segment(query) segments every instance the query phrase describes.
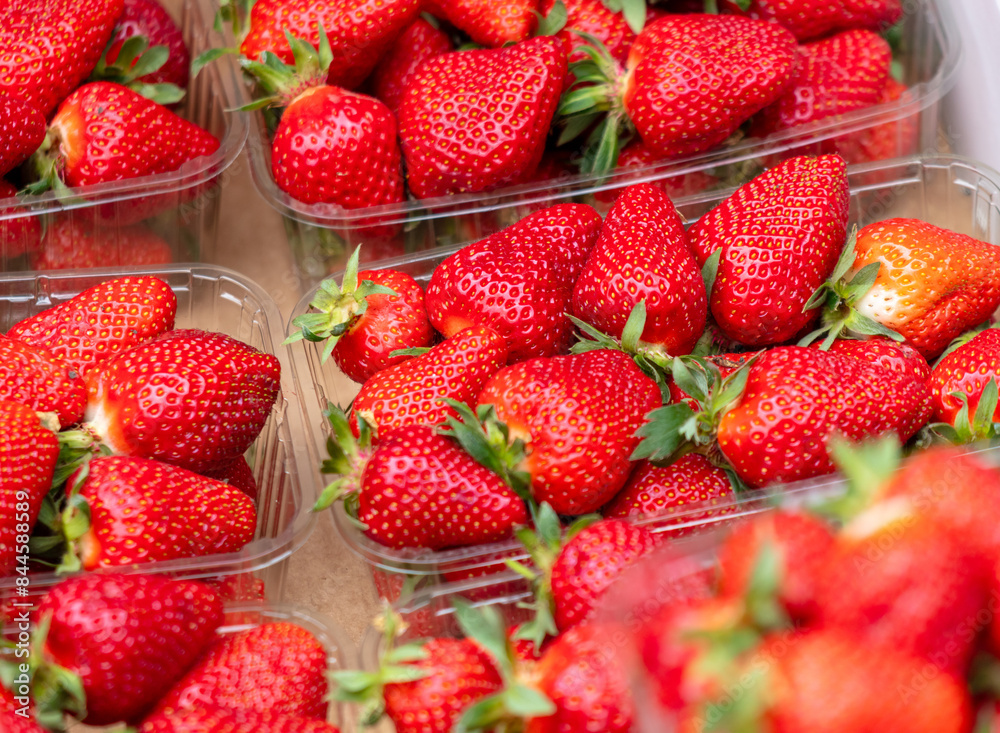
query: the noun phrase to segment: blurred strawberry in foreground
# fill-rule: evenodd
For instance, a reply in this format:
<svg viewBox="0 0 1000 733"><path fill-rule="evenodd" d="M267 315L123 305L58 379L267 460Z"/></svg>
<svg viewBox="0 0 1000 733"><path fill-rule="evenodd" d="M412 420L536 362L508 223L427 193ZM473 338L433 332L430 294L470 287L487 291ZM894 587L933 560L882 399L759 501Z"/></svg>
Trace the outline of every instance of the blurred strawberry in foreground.
<svg viewBox="0 0 1000 733"><path fill-rule="evenodd" d="M29 711L27 715L22 712L23 708L22 702L27 698L22 697L21 701L17 700L11 691L0 685L0 728L7 733L47 733L35 720Z"/></svg>

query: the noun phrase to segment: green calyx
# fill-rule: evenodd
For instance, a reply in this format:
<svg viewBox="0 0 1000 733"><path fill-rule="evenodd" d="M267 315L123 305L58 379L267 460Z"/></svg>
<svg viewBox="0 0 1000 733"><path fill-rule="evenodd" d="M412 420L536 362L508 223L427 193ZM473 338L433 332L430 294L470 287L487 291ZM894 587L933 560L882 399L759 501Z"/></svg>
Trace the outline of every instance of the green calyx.
<svg viewBox="0 0 1000 733"><path fill-rule="evenodd" d="M561 0L557 0L547 16L542 16L537 10L533 11L536 17L536 28L534 37L554 36L564 29L568 20L568 12L565 3Z"/></svg>
<svg viewBox="0 0 1000 733"><path fill-rule="evenodd" d="M328 508L336 501L343 500L349 502L348 513L355 517L356 512L351 504L357 500L357 495L361 487L361 476L372 453L372 433L371 426L359 416L352 414L350 419L342 409L333 403L329 403L324 413L331 429L331 434L327 439L327 450L328 456L319 468L323 474L338 476L323 491L313 507L312 512L321 511ZM351 418L357 421L359 435L356 439L349 423Z"/></svg>
<svg viewBox="0 0 1000 733"><path fill-rule="evenodd" d="M91 74L89 81L109 81L127 87L147 98L162 105L178 103L185 95L185 91L176 85L169 83L150 84L139 81L142 77L159 70L169 59L170 51L166 45L149 46L148 38L140 35L125 39L113 64L107 61L107 55L115 39L111 39L103 54Z"/></svg>
<svg viewBox="0 0 1000 733"><path fill-rule="evenodd" d="M67 712L78 719L86 718L86 698L81 678L76 674L61 666L45 660L42 654L52 621L51 614L46 614L40 621L32 636L28 661L31 690L35 706L35 714L38 721L45 728L51 730L62 730L65 723L64 717Z"/></svg>
<svg viewBox="0 0 1000 733"><path fill-rule="evenodd" d="M885 485L899 468L902 457L902 448L897 436L890 435L860 443L853 443L840 435L832 437L827 446L834 464L847 480L847 489L841 496L832 498L810 507L812 511L843 526L873 505Z"/></svg>
<svg viewBox="0 0 1000 733"><path fill-rule="evenodd" d="M647 18L647 9L645 0L602 0L603 5L612 12L621 12L632 32L637 35L643 31Z"/></svg>
<svg viewBox="0 0 1000 733"><path fill-rule="evenodd" d="M294 318L292 325L299 329L284 341L285 346L304 339L313 342L326 342L321 357L323 363L328 360L339 340L368 310L368 297L374 295L398 295L390 288L376 284L372 280L358 281L360 246L352 254L347 264L342 284L338 285L334 279L323 280L310 306L315 312L306 313Z"/></svg>
<svg viewBox="0 0 1000 733"><path fill-rule="evenodd" d="M240 57L241 68L256 79L258 90L263 94L253 102L240 108L244 112L269 107L284 107L307 89L325 85L333 56L330 44L321 22L319 28L319 45L318 49L306 41L293 36L286 30L285 35L293 54L294 64L289 66L273 53L266 51L261 54L260 61Z"/></svg>
<svg viewBox="0 0 1000 733"><path fill-rule="evenodd" d="M992 441L1000 437L1000 424L994 421L1000 391L996 378L992 378L985 385L980 395L974 415L970 416L969 395L962 392L954 392L949 395L960 401L962 406L956 416L953 424L945 423L932 423L926 428L933 442L935 438L956 445L964 445L984 441Z"/></svg>
<svg viewBox="0 0 1000 733"><path fill-rule="evenodd" d="M828 350L837 339L846 338L864 340L878 335L900 342L906 340L898 332L859 312L855 306L874 286L882 263L875 262L863 267L850 280L846 279L854 264L856 247L857 232L856 227L852 232L830 279L818 288L803 308L803 312L822 307L821 327L807 335L799 341L799 346L807 346L820 338L824 339L820 349Z"/></svg>
<svg viewBox="0 0 1000 733"><path fill-rule="evenodd" d="M62 179L62 175L65 165L65 161L60 149L61 139L58 128L50 126L40 146L31 156L25 165L33 181L22 188L22 193L33 195L40 195L48 191L52 191L60 197L71 196L71 190Z"/></svg>

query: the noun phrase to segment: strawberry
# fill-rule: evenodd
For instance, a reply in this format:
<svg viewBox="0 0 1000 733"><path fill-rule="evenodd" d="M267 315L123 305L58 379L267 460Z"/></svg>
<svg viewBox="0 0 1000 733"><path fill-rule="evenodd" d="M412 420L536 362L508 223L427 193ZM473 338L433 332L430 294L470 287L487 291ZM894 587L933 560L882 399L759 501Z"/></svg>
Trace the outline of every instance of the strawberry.
<svg viewBox="0 0 1000 733"><path fill-rule="evenodd" d="M566 52L560 40L546 37L528 40L506 48L446 53L424 62L407 87L399 107L399 131L410 190L419 199L486 191L528 180L539 164L567 71Z"/></svg>
<svg viewBox="0 0 1000 733"><path fill-rule="evenodd" d="M60 450L55 433L43 425L33 409L20 403L2 400L0 404L0 428L3 434L4 447L0 451L0 575L11 575L19 566L19 560L26 552L18 548L26 545L27 534L35 524L44 498L52 486L55 469Z"/></svg>
<svg viewBox="0 0 1000 733"><path fill-rule="evenodd" d="M701 193L715 188L719 180L709 172L696 170L684 174L667 177L660 177L648 183L661 189L673 200ZM615 172L615 181L627 181L643 175L637 172L633 175L624 175L630 169L648 170L664 159L639 140L634 140L621 149ZM593 194L596 201L602 204L613 204L625 189L619 188L597 190Z"/></svg>
<svg viewBox="0 0 1000 733"><path fill-rule="evenodd" d="M87 570L140 563L236 552L253 539L257 522L253 502L243 493L234 487L155 460L128 456L92 458L88 467L76 472L69 480L72 497L62 519L64 532L69 543L63 567L69 571L80 566ZM89 511L82 511L83 502Z"/></svg>
<svg viewBox="0 0 1000 733"><path fill-rule="evenodd" d="M613 11L600 0L569 0L564 3L567 16L564 27L557 33L557 37L563 40L570 63L586 59L585 54L574 52L580 47L589 43L579 33L586 33L600 41L614 60L621 64L625 64L630 48L636 37L623 13ZM539 11L542 16L549 17L558 0L541 0ZM570 83L575 82L575 76L571 74L567 77Z"/></svg>
<svg viewBox="0 0 1000 733"><path fill-rule="evenodd" d="M560 117L565 129L560 141L565 142L582 134L603 114L602 128L591 136L597 143L588 152L583 172L602 173L611 170L618 160L619 128L636 131L644 144L662 159L702 153L724 142L748 118L781 97L790 82L794 71L797 46L793 35L778 26L741 17L701 15L669 15L646 26L633 43L624 70L605 51L584 49L591 58L577 66L579 76L584 80L561 100ZM700 81L695 86L689 82L693 77Z"/></svg>
<svg viewBox="0 0 1000 733"><path fill-rule="evenodd" d="M338 729L332 724L312 718L241 709L232 709L220 706L204 707L151 716L145 719L137 733L338 733Z"/></svg>
<svg viewBox="0 0 1000 733"><path fill-rule="evenodd" d="M539 0L512 0L502 3L494 3L487 0L426 0L426 9L434 15L447 21L470 36L474 43L490 48L498 48L509 43L518 43L527 39L535 29Z"/></svg>
<svg viewBox="0 0 1000 733"><path fill-rule="evenodd" d="M83 375L90 367L173 328L178 299L166 283L152 276L130 276L107 281L89 288L67 301L21 321L8 330L7 336L26 343L47 348L55 356L63 359Z"/></svg>
<svg viewBox="0 0 1000 733"><path fill-rule="evenodd" d="M186 46L182 33L169 14L157 0L124 0L124 9L115 26L111 42L104 55L105 63L114 65L126 41L135 37L143 37L150 47L163 46L167 52L166 60L158 69L134 79L140 84L171 84L186 90L189 80L190 54ZM130 63L132 67L138 66L141 56Z"/></svg>
<svg viewBox="0 0 1000 733"><path fill-rule="evenodd" d="M838 339L828 348L829 353L840 354L870 361L890 371L905 375L911 375L922 381L931 379L931 368L924 357L915 349L906 343L899 343L885 337L875 337L867 340Z"/></svg>
<svg viewBox="0 0 1000 733"><path fill-rule="evenodd" d="M425 309L423 288L409 275L397 270L366 270L358 272L359 248L348 261L341 286L332 280L324 280L309 307L320 312L304 314L296 318L292 325L300 330L287 340L286 344L302 339L326 342L321 359L325 361L332 352L339 369L352 380L363 383L380 371L405 361L410 355L392 355L398 350L428 347L433 343L435 335Z"/></svg>
<svg viewBox="0 0 1000 733"><path fill-rule="evenodd" d="M876 33L861 28L842 32L800 47L798 64L794 79L781 98L761 112L754 120L753 135L765 136L774 132L872 106L880 102L887 83L892 56L888 42Z"/></svg>
<svg viewBox="0 0 1000 733"><path fill-rule="evenodd" d="M258 436L270 414L280 391L280 365L277 358L225 335L195 330L172 330L100 364L86 375L89 397L85 417L88 424L115 454L150 457L195 471L206 469L242 456Z"/></svg>
<svg viewBox="0 0 1000 733"><path fill-rule="evenodd" d="M220 707L325 720L327 716L327 650L308 630L289 622L272 622L230 634L217 639L188 671L160 700L150 715L157 716L191 709Z"/></svg>
<svg viewBox="0 0 1000 733"><path fill-rule="evenodd" d="M9 93L0 92L0 138L4 142L0 149L0 176L4 176L23 162L41 145L45 135L45 117L33 107L20 98Z"/></svg>
<svg viewBox="0 0 1000 733"><path fill-rule="evenodd" d="M630 315L638 303L644 303L646 318L638 343L639 350L650 350L661 356L689 354L704 331L707 317L707 301L705 284L688 244L687 234L672 202L661 189L649 184L637 184L626 189L609 212L600 235L573 290L572 310L576 317L615 339L621 339Z"/></svg>
<svg viewBox="0 0 1000 733"><path fill-rule="evenodd" d="M945 356L935 367L930 380L934 409L934 419L955 426L963 408L967 421L978 412L984 396L986 387L991 383L1000 385L1000 329L988 328ZM988 423L1000 422L1000 411L994 396L992 408L983 416ZM964 400L954 394L959 393L965 396ZM986 410L990 405L983 405Z"/></svg>
<svg viewBox="0 0 1000 733"><path fill-rule="evenodd" d="M202 473L205 477L226 483L231 486L238 489L256 503L258 495L258 486L251 467L245 457L239 457L232 462L222 464L215 468L205 469Z"/></svg>
<svg viewBox="0 0 1000 733"><path fill-rule="evenodd" d="M860 28L881 31L898 22L903 15L902 0L835 0L831 2L816 0L751 0L748 4L742 0L722 0L722 7L728 11L742 13L741 5L749 5L748 12L750 17L775 22L790 30L800 41L827 35L833 31Z"/></svg>
<svg viewBox="0 0 1000 733"><path fill-rule="evenodd" d="M50 617L48 632L34 651L42 656L44 667L34 674L35 698L45 716L54 716L61 708L83 713L82 721L93 726L138 720L183 675L208 645L223 619L222 603L207 585L150 575L96 574L67 579L48 592L39 605L40 617ZM85 699L72 701L73 685L67 685L67 676L77 676Z"/></svg>
<svg viewBox="0 0 1000 733"><path fill-rule="evenodd" d="M625 486L602 510L604 517L621 519L648 516L657 516L657 526L681 526L670 531L670 537L687 532L682 528L691 524L701 525L707 522L715 522L736 509L732 505L736 499L731 481L724 470L714 465L704 455L694 453L683 456L665 467L644 461L639 462ZM701 512L702 507L711 507Z"/></svg>
<svg viewBox="0 0 1000 733"><path fill-rule="evenodd" d="M406 88L420 67L424 62L453 50L452 42L446 33L423 17L419 17L405 29L394 44L379 61L369 80L373 96L380 100L395 114L398 110Z"/></svg>
<svg viewBox="0 0 1000 733"><path fill-rule="evenodd" d="M890 76L878 101L879 105L887 107L888 111L882 116L883 120L867 126L862 130L837 137L832 141L834 149L851 164L864 163L915 154L919 149L919 127L915 119L908 115L896 120L892 110L908 91L907 87ZM876 173L873 178L880 178L888 173Z"/></svg>
<svg viewBox="0 0 1000 733"><path fill-rule="evenodd" d="M318 48L321 26L329 39L332 61L329 66L327 84L353 89L365 79L404 29L415 20L420 10L420 0L387 0L375 3L365 0L332 0L316 5L308 0L259 0L251 10L249 31L240 46L240 51L248 60L259 61L263 52L270 52L287 65L293 62L293 53L286 32Z"/></svg>
<svg viewBox="0 0 1000 733"><path fill-rule="evenodd" d="M474 326L488 327L507 339L507 361L512 363L535 357L544 357L567 353L573 341L574 325L566 314L570 307L574 286L596 241L601 221L599 216L591 207L581 204L560 204L532 214L514 225L452 254L435 269L427 289L427 310L432 325L447 337Z"/></svg>
<svg viewBox="0 0 1000 733"><path fill-rule="evenodd" d="M0 7L0 90L20 97L45 117L75 88L87 77L101 56L123 9L123 0L97 0L83 5L73 0L9 0Z"/></svg>
<svg viewBox="0 0 1000 733"><path fill-rule="evenodd" d="M0 400L18 402L40 412L54 412L61 427L77 424L82 419L87 397L87 388L77 372L63 360L53 355L44 347L34 346L0 335Z"/></svg>
<svg viewBox="0 0 1000 733"><path fill-rule="evenodd" d="M16 696L0 684L0 728L7 733L47 733L36 721L29 709L29 697L25 695Z"/></svg>
<svg viewBox="0 0 1000 733"><path fill-rule="evenodd" d="M30 214L28 209L20 205L15 186L4 179L0 178L0 260L11 260L24 254L33 254L39 246L42 236L42 226L39 218Z"/></svg>
<svg viewBox="0 0 1000 733"><path fill-rule="evenodd" d="M809 337L828 331L827 342L844 333L853 337L879 332L908 342L928 360L936 358L955 337L987 320L1000 304L1000 249L988 243L914 219L895 218L872 224L858 232L855 246L845 249L842 266L838 266L835 276L816 293L814 303L823 305L824 330Z"/></svg>
<svg viewBox="0 0 1000 733"><path fill-rule="evenodd" d="M709 300L711 312L722 333L745 345L760 346L779 344L795 336L819 316L819 310L803 310L816 289L833 273L845 241L849 204L849 191L845 162L837 156L791 158L748 183L698 221L690 231L691 246L699 265L704 267L716 252L720 253Z"/></svg>
<svg viewBox="0 0 1000 733"><path fill-rule="evenodd" d="M491 328L473 327L462 331L426 352L383 370L365 382L353 403L353 414L363 418L378 434L391 429L416 425L436 426L443 423L452 410L443 400L450 398L470 406L474 403L484 384L507 362L507 351L505 340Z"/></svg>
<svg viewBox="0 0 1000 733"><path fill-rule="evenodd" d="M85 269L96 267L153 267L174 262L174 257L170 245L156 233L141 225L104 228L90 228L76 218L55 216L49 219L40 247L30 255L31 267L36 270Z"/></svg>
<svg viewBox="0 0 1000 733"><path fill-rule="evenodd" d="M633 434L645 422L647 414L661 404L662 399L655 381L641 372L629 356L619 351L596 350L581 354L528 360L502 369L485 384L478 396L479 405L493 405L499 419L508 425L511 436L524 440L526 456L519 468L531 476L532 495L539 502L548 502L559 515L579 515L597 510L621 489L633 467L629 458L639 441Z"/></svg>

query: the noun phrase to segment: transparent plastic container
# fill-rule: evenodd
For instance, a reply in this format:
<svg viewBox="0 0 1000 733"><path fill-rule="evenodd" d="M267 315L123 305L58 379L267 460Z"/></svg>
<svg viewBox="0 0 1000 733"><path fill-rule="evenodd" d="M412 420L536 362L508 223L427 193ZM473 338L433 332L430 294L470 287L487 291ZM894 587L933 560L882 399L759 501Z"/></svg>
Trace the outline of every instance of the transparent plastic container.
<svg viewBox="0 0 1000 733"><path fill-rule="evenodd" d="M175 327L221 332L278 357L282 370L280 394L261 433L246 455L258 485L258 523L254 539L240 552L115 568L115 572L154 572L224 584L227 596L237 600L253 600L262 582L266 599L279 602L283 597L289 556L304 543L314 527L316 517L309 511L315 500L317 479L310 455L303 448L304 427L299 388L282 343L281 318L275 303L259 286L233 271L213 266L179 265L149 270L98 270L0 275L0 332L6 332L14 323L67 300L93 285L124 275L152 274L168 283L179 298ZM30 575L30 595L36 598L61 579L51 572ZM0 578L0 600L14 594L14 577Z"/></svg>
<svg viewBox="0 0 1000 733"><path fill-rule="evenodd" d="M135 240L137 228L151 231L168 244L173 262L198 262L210 259L215 249L221 196L228 177L239 172L229 168L239 156L248 135L248 121L243 113L228 111L241 105L240 68L234 56L226 56L209 65L192 81L184 98L174 112L214 134L221 144L214 154L193 159L174 172L70 189L70 194L62 197L51 191L40 195L0 199L0 268L4 271L22 271L32 269L28 255L14 254L12 245L5 244L4 229L19 226L26 217L37 217L44 229L71 227L97 231L113 242L101 264L108 266L143 263L129 258L130 242ZM164 4L181 29L192 58L213 47L234 45L229 27L221 34L213 29L216 6L213 0L167 0ZM136 221L142 212L157 211L155 215Z"/></svg>
<svg viewBox="0 0 1000 733"><path fill-rule="evenodd" d="M743 138L712 151L602 177L577 175L516 186L481 194L467 194L350 211L332 204L301 204L276 186L271 171L271 152L266 114L252 113L248 148L253 179L263 198L281 213L302 279L309 284L343 268L353 248L363 243L362 260L371 262L480 238L519 220L536 209L562 202L577 201L606 207L614 197L614 190L635 182L674 179L673 184L691 193L742 184L760 172L762 161L770 164L793 155L840 151L853 163L870 162L863 140L867 134L880 136L880 159L895 158L943 150L939 142L940 101L956 80L961 56L959 35L946 0L916 0L906 3L898 59L908 92L897 100L772 135L763 139ZM402 231L396 238L371 239L362 225L365 218L400 223Z"/></svg>

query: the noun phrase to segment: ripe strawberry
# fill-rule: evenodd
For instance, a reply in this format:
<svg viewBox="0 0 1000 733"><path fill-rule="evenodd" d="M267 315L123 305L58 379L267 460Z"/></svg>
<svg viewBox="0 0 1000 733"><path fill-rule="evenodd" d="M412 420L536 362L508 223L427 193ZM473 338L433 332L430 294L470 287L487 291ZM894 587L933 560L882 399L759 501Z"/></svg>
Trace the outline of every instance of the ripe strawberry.
<svg viewBox="0 0 1000 733"><path fill-rule="evenodd" d="M644 461L639 462L623 489L601 510L606 518L634 518L642 516L656 516L658 527L682 525L679 529L669 531L672 538L688 532L681 527L691 524L713 523L736 510L733 503L736 499L730 479L724 470L714 465L703 455L694 453L683 456L665 467Z"/></svg>
<svg viewBox="0 0 1000 733"><path fill-rule="evenodd" d="M828 349L829 353L846 355L869 361L886 369L900 374L913 376L922 381L928 381L931 376L931 369L925 358L910 345L896 342L887 338L875 337L867 340L837 339Z"/></svg>
<svg viewBox="0 0 1000 733"><path fill-rule="evenodd" d="M827 451L827 442L836 432L855 442L886 433L894 433L903 441L909 439L927 420L930 414L930 394L926 383L910 375L898 374L858 358L797 347L779 347L763 354L750 368L746 386L737 406L724 414L718 424L717 438L719 448L743 480L755 487L778 482L784 483L831 473L834 468Z"/></svg>
<svg viewBox="0 0 1000 733"><path fill-rule="evenodd" d="M250 16L250 28L240 47L240 52L248 59L258 61L264 52L270 52L287 64L293 63L293 55L286 32L318 48L321 25L329 39L332 55L327 84L354 89L364 80L406 27L415 20L420 10L420 0L389 0L373 4L365 0L333 0L317 6L307 0L261 0L253 5Z"/></svg>
<svg viewBox="0 0 1000 733"><path fill-rule="evenodd" d="M35 695L41 710L49 714L72 703L72 687L66 688L61 678L66 671L78 677L86 699L76 701L84 723L97 726L139 719L178 680L208 646L223 619L221 601L207 585L150 575L94 574L67 579L48 592L38 608L41 618L51 614L51 624L39 650L44 662L64 668L61 675L44 668L35 677Z"/></svg>
<svg viewBox="0 0 1000 733"><path fill-rule="evenodd" d="M82 374L94 365L173 328L178 300L168 284L152 276L129 276L110 280L87 289L71 299L19 322L8 330L7 336L25 343L44 347Z"/></svg>
<svg viewBox="0 0 1000 733"><path fill-rule="evenodd" d="M83 269L98 267L152 267L173 262L174 258L170 245L158 235L143 225L102 228L92 228L75 218L54 216L49 219L40 247L30 256L31 268L38 270Z"/></svg>
<svg viewBox="0 0 1000 733"><path fill-rule="evenodd" d="M589 206L578 204L561 204L535 213L496 234L461 249L444 260L434 271L427 289L427 310L432 325L447 337L474 326L488 327L506 339L508 362L512 363L535 357L546 357L568 352L574 338L574 326L568 316L574 286L595 243L601 223L599 215Z"/></svg>
<svg viewBox="0 0 1000 733"><path fill-rule="evenodd" d="M949 353L935 366L930 382L933 397L934 419L954 426L962 409L966 406L966 419L976 415L986 387L992 381L1000 384L1000 329L989 328ZM992 411L986 416L988 423L1000 422L1000 407L994 405ZM966 400L954 397L954 392L966 395Z"/></svg>
<svg viewBox="0 0 1000 733"><path fill-rule="evenodd" d="M23 539L34 525L44 498L51 488L60 448L55 433L42 425L34 409L19 403L3 400L0 403L0 429L3 435L3 447L0 451L0 575L11 575L18 566L19 546L26 543L17 541L19 536Z"/></svg>
<svg viewBox="0 0 1000 733"><path fill-rule="evenodd" d="M778 26L745 18L699 14L667 16L646 26L632 45L624 71L605 52L595 51L586 66L580 66L588 81L569 92L562 101L560 113L567 128L561 142L582 134L601 113L607 113L603 129L591 138L600 141L590 152L586 172L607 172L614 167L618 158L620 127L636 130L643 143L664 159L704 152L724 142L747 118L779 99L790 82L794 70L797 47L793 35ZM592 85L594 62L607 79ZM700 80L696 86L690 83L692 77Z"/></svg>
<svg viewBox="0 0 1000 733"><path fill-rule="evenodd" d="M928 360L936 358L955 337L987 320L1000 304L1000 249L991 244L914 219L897 218L874 223L858 232L855 248L844 251L844 267L837 267L843 278L834 278L816 293L815 299L824 304L824 323L831 339L845 332L852 335L873 333L873 328L879 328L903 337Z"/></svg>
<svg viewBox="0 0 1000 733"><path fill-rule="evenodd" d="M836 0L829 2L810 0L750 0L748 16L777 23L789 29L800 41L827 35L831 32L855 28L865 28L878 31L884 30L899 21L903 13L902 0ZM742 13L740 0L721 0L726 11Z"/></svg>
<svg viewBox="0 0 1000 733"><path fill-rule="evenodd" d="M87 77L101 56L112 34L115 24L123 9L123 0L100 0L82 5L74 0L9 0L0 7L0 90L19 96L45 117L75 88Z"/></svg>
<svg viewBox="0 0 1000 733"><path fill-rule="evenodd" d="M815 291L833 272L844 245L849 207L849 191L845 162L837 156L794 157L752 180L702 218L690 229L690 242L700 267L717 251L721 252L713 287L709 299L712 314L721 331L730 338L751 346L769 346L789 340L818 317L819 309L803 310Z"/></svg>
<svg viewBox="0 0 1000 733"><path fill-rule="evenodd" d="M11 260L22 255L34 253L39 246L42 235L42 226L39 218L30 214L28 209L20 204L20 200L16 198L17 190L14 185L0 177L0 260Z"/></svg>
<svg viewBox="0 0 1000 733"><path fill-rule="evenodd" d="M832 142L833 148L851 164L856 164L881 160L915 154L919 151L919 126L913 116L905 116L897 120L891 110L895 105L908 91L907 87L890 76L877 104L890 108L883 116L884 121L879 121L859 131L835 137ZM875 173L873 181L889 173Z"/></svg>
<svg viewBox="0 0 1000 733"><path fill-rule="evenodd" d="M226 335L195 330L172 330L100 364L86 375L89 397L85 419L92 429L115 454L149 457L198 472L241 457L257 437L271 413L280 389L280 364L276 358Z"/></svg>
<svg viewBox="0 0 1000 733"><path fill-rule="evenodd" d="M486 191L528 180L538 166L567 71L565 48L557 38L535 38L506 48L447 53L425 62L407 87L399 108L399 131L410 190L418 199Z"/></svg>
<svg viewBox="0 0 1000 733"><path fill-rule="evenodd" d="M449 398L468 405L473 405L484 384L507 362L507 350L504 339L491 328L473 327L460 332L427 352L381 371L366 381L353 402L353 414L363 418L378 434L396 428L417 425L435 426L443 423L452 410L444 401ZM357 433L356 423L352 428Z"/></svg>
<svg viewBox="0 0 1000 733"><path fill-rule="evenodd" d="M87 397L86 387L78 373L63 360L54 356L45 348L23 343L0 334L0 400L17 402L25 405L36 411L55 413L61 427L66 427L76 424L82 419Z"/></svg>
<svg viewBox="0 0 1000 733"><path fill-rule="evenodd" d="M527 39L535 29L539 0L514 0L502 3L494 3L487 0L426 0L426 9L434 15L447 21L470 36L474 43L490 48L498 48L509 43L518 43Z"/></svg>
<svg viewBox="0 0 1000 733"><path fill-rule="evenodd" d="M648 183L661 189L673 200L697 194L711 190L718 185L718 179L709 172L696 170L684 174L658 178ZM664 159L639 140L634 140L621 149L615 171L615 180L620 181L632 180L643 174L637 172L633 175L625 175L629 168L647 170ZM613 204L620 194L628 189L615 188L595 191L592 196L601 204Z"/></svg>
<svg viewBox="0 0 1000 733"><path fill-rule="evenodd" d="M226 483L231 486L238 489L255 502L258 496L258 486L253 474L252 469L244 456L214 468L204 470L201 475Z"/></svg>
<svg viewBox="0 0 1000 733"><path fill-rule="evenodd" d="M586 59L584 53L573 53L579 48L589 43L576 33L586 33L600 41L615 61L624 66L631 47L636 37L622 12L613 12L600 0L569 0L564 3L567 14L565 26L557 33L557 37L563 40L570 63ZM541 0L539 10L542 16L548 17L555 6L557 0ZM577 79L571 74L567 77L571 84Z"/></svg>
<svg viewBox="0 0 1000 733"><path fill-rule="evenodd" d="M548 502L559 515L580 515L597 510L621 489L633 467L629 458L639 441L633 434L645 423L647 414L662 403L660 391L654 380L642 373L629 356L619 351L596 350L581 354L529 360L502 369L485 384L478 396L479 405L494 405L498 418L508 425L512 437L523 439L527 455L519 468L531 475L531 491L537 502Z"/></svg>
<svg viewBox="0 0 1000 733"><path fill-rule="evenodd" d="M243 493L234 487L155 460L128 456L92 458L88 467L71 476L68 484L89 506L89 520L79 527L80 509L71 501L63 518L64 528L71 543L64 562L66 570L81 566L86 570L216 554L237 552L253 539L257 522L253 502Z"/></svg>
<svg viewBox="0 0 1000 733"><path fill-rule="evenodd" d="M28 706L29 697L19 694L20 700L16 699L12 692L0 685L0 728L7 733L47 733L36 721Z"/></svg>
<svg viewBox="0 0 1000 733"><path fill-rule="evenodd" d="M572 310L576 317L615 339L621 339L630 316L639 302L644 302L646 318L638 343L639 350L649 350L661 356L689 354L704 331L707 317L707 301L705 284L688 244L687 234L672 202L662 190L650 184L637 184L626 189L609 212L599 237L574 288Z"/></svg>
<svg viewBox="0 0 1000 733"><path fill-rule="evenodd" d="M888 42L876 33L861 28L842 32L830 37L801 46L799 50L799 62L792 82L781 98L761 112L754 120L753 135L765 136L774 132L872 106L879 102L887 84L892 56Z"/></svg>
<svg viewBox="0 0 1000 733"><path fill-rule="evenodd" d="M321 720L299 716L289 716L266 711L262 712L242 709L232 709L221 706L204 707L151 716L145 719L139 729L139 733L338 733L338 728Z"/></svg>
<svg viewBox="0 0 1000 733"><path fill-rule="evenodd" d="M115 26L111 42L104 56L106 63L112 66L119 57L123 45L128 39L139 36L146 39L149 47L164 46L168 52L167 60L157 70L140 76L133 81L143 84L172 84L186 90L189 80L190 54L186 46L182 33L169 14L157 0L124 0L124 9ZM137 58L131 65L135 65Z"/></svg>
<svg viewBox="0 0 1000 733"><path fill-rule="evenodd" d="M411 25L404 30L397 40L377 64L369 80L373 96L380 100L396 115L406 88L423 62L454 50L452 42L446 33L422 17L418 17Z"/></svg>
<svg viewBox="0 0 1000 733"><path fill-rule="evenodd" d="M332 354L340 370L352 380L363 383L378 372L407 360L409 355L392 355L396 350L429 347L436 337L426 313L423 288L408 274L395 270L366 270L358 272L359 248L349 259L341 286L332 280L323 281L310 307L320 313L307 313L296 318L292 325L300 330L284 343L290 343L304 338L311 341L324 341L323 362Z"/></svg>
<svg viewBox="0 0 1000 733"><path fill-rule="evenodd" d="M220 707L325 720L327 716L327 650L309 631L290 622L273 622L223 636L215 641L193 666L160 700L150 715L157 716L190 709Z"/></svg>
<svg viewBox="0 0 1000 733"><path fill-rule="evenodd" d="M23 162L41 145L45 135L45 117L32 106L17 96L0 91L0 139L4 140L0 148L0 176L4 176Z"/></svg>

